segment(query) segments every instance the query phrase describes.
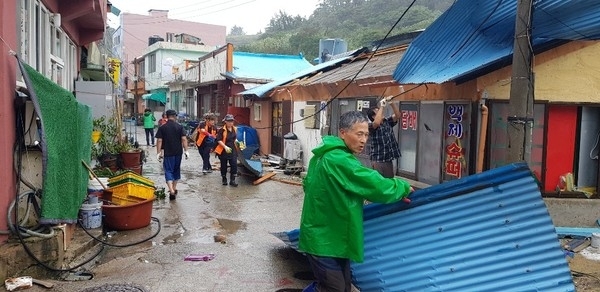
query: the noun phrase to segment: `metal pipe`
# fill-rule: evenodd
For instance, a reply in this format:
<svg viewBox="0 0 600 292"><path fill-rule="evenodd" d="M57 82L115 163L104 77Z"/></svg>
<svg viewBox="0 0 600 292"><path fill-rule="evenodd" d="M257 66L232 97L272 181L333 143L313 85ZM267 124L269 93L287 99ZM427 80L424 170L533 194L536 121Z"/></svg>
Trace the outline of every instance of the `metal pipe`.
<svg viewBox="0 0 600 292"><path fill-rule="evenodd" d="M486 105L482 103L480 106L481 112L481 124L479 136L478 151L477 158L477 162L476 173L479 173L483 171L483 167L485 147L487 130L488 116L488 109Z"/></svg>

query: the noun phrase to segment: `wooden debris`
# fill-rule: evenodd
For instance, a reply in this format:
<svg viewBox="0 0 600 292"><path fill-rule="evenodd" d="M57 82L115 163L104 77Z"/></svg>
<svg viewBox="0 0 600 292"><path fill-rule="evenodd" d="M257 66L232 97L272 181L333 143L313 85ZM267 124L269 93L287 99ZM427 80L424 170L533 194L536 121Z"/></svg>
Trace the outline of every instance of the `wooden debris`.
<svg viewBox="0 0 600 292"><path fill-rule="evenodd" d="M262 176L258 179L253 182L253 185L257 185L270 178L276 175L273 171Z"/></svg>
<svg viewBox="0 0 600 292"><path fill-rule="evenodd" d="M577 239L573 239L563 246L564 249L567 250L574 252L578 252L589 246L591 244L591 240L588 238L579 238Z"/></svg>

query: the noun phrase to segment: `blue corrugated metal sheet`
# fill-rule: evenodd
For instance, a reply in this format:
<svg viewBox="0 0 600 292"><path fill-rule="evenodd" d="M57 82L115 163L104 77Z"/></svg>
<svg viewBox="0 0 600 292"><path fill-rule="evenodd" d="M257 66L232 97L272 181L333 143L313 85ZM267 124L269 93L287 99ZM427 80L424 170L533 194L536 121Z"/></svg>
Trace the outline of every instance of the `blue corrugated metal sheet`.
<svg viewBox="0 0 600 292"><path fill-rule="evenodd" d="M487 0L459 0L416 38L398 65L394 73L394 79L403 84L440 83L456 79L512 55L517 1ZM542 47L558 40L600 39L600 1L539 0L534 2L532 30L532 46Z"/></svg>
<svg viewBox="0 0 600 292"><path fill-rule="evenodd" d="M233 64L234 66L232 74L237 78L255 78L273 80L281 78L297 72L307 68L312 67L312 64L305 59L302 55L288 55L266 54L242 52L233 52Z"/></svg>
<svg viewBox="0 0 600 292"><path fill-rule="evenodd" d="M350 52L345 56L312 66L303 70L297 72L293 74L275 80L269 83L261 85L239 93L241 95L248 99L251 98L260 98L273 89L277 87L288 83L294 80L320 71L326 68L333 66L337 66L342 63L347 61L359 54L365 51L365 48Z"/></svg>
<svg viewBox="0 0 600 292"><path fill-rule="evenodd" d="M535 180L525 163L516 163L417 191L411 195L412 203L380 204L367 205L364 210L365 260L362 264L352 263L354 284L363 291L575 291L569 268L548 212ZM291 245L297 247L298 229L282 234L275 234Z"/></svg>

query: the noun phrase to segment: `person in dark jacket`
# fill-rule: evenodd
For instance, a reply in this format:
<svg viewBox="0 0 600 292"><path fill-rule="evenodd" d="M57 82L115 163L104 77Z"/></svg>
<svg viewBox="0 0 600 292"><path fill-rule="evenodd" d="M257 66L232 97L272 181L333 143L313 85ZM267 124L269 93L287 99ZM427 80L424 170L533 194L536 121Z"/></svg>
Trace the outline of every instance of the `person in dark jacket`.
<svg viewBox="0 0 600 292"><path fill-rule="evenodd" d="M222 178L222 185L228 185L227 176L227 169L229 164L230 172L230 178L229 185L235 187L239 186L235 180L237 173L237 152L235 148L237 145L237 129L234 125L234 116L228 113L223 120L226 124L217 131L216 139L217 145L214 151L218 156L220 160L220 170Z"/></svg>
<svg viewBox="0 0 600 292"><path fill-rule="evenodd" d="M399 178L386 178L376 171L363 165L355 155L362 152L369 136L368 118L359 111L352 111L343 114L340 118L339 127L339 136L324 136L321 144L312 150L313 156L309 163L307 174L303 181L304 196L299 237L299 251L306 253L316 281L303 291L330 291L351 292L351 282L350 260L359 263L363 262L364 254L363 223L363 204L365 200L381 203L392 203L407 197L413 190L409 183Z"/></svg>
<svg viewBox="0 0 600 292"><path fill-rule="evenodd" d="M169 191L169 200L175 200L178 193L177 188L177 184L181 177L180 170L182 155L183 153L185 155L185 159L189 159L187 136L183 126L176 122L177 114L174 110L167 110L166 114L168 118L168 122L158 128L156 136L157 140L157 159L163 163L165 178Z"/></svg>
<svg viewBox="0 0 600 292"><path fill-rule="evenodd" d="M197 141L196 139L195 143L198 148L199 153L203 161L202 174L212 173L212 167L210 161L210 152L214 149L216 141L216 136L215 117L213 113L207 113L204 117L204 121L199 124L197 128L198 134Z"/></svg>

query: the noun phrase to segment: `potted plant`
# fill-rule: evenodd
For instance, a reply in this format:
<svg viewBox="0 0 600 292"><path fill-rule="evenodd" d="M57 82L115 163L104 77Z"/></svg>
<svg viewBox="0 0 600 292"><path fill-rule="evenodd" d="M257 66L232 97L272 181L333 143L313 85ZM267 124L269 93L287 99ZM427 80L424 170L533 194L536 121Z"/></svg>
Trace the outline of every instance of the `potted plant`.
<svg viewBox="0 0 600 292"><path fill-rule="evenodd" d="M117 156L119 152L119 146L117 134L119 133L117 125L114 118L107 118L103 116L93 120L93 131L100 132L99 138L97 140L92 146L92 159L96 159L103 167L107 167L114 171L118 170L117 163Z"/></svg>

